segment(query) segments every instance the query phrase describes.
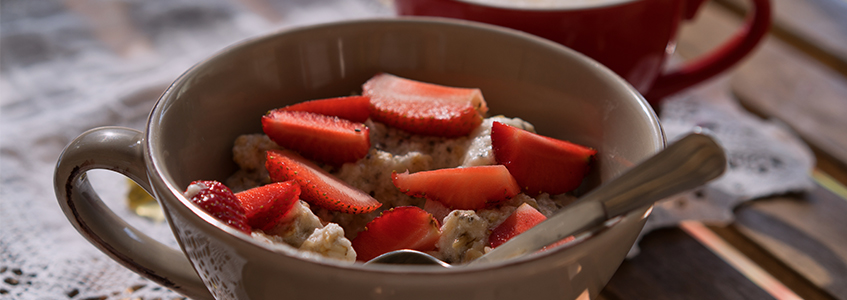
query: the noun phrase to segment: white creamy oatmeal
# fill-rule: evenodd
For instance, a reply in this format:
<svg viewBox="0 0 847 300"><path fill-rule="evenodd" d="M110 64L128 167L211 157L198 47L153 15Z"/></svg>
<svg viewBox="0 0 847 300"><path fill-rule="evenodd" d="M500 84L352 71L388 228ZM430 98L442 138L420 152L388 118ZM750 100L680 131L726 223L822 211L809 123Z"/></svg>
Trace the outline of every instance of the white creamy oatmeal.
<svg viewBox="0 0 847 300"><path fill-rule="evenodd" d="M311 208L303 201L294 209L286 221L266 232L256 231L253 236L272 243L284 243L301 250L313 252L324 256L350 261L355 260L355 252L349 243L365 225L383 211L393 207L413 205L423 208L426 200L405 195L394 186L391 176L393 172L414 172L462 166L496 165L492 151L490 133L492 123L496 121L529 131L534 132L534 126L520 119L497 116L485 119L480 126L465 137L447 138L415 135L368 120L365 124L370 128L371 149L367 156L353 163L347 163L336 169L329 167L324 168L343 181L369 194L384 205L378 210L367 214L347 214L319 208ZM519 193L509 201L496 207L476 211L468 210L455 210L440 221L442 233L436 249L432 254L448 262L455 263L469 262L490 250L487 246L490 232L523 203L528 203L547 216L574 199L562 194L553 198L544 193L535 198ZM241 168L225 182L235 192L271 182L264 167L265 151L280 148L264 134L251 134L238 137L233 146L233 159Z"/></svg>

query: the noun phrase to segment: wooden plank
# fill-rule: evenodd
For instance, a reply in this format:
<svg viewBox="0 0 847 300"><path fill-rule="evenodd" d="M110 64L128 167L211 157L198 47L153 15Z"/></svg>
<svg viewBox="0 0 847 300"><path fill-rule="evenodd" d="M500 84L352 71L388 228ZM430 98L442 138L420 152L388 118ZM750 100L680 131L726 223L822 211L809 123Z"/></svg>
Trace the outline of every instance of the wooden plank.
<svg viewBox="0 0 847 300"><path fill-rule="evenodd" d="M721 43L729 38L740 28L742 21L738 15L713 1L710 1L705 3L698 12L693 21L683 23L678 34L676 50L675 54L684 59L691 59L699 57L707 53L715 48Z"/></svg>
<svg viewBox="0 0 847 300"><path fill-rule="evenodd" d="M841 163L840 168L847 169L847 135L843 131L847 124L847 79L828 66L788 44L772 37L767 37L757 50L732 71L732 88L742 101L743 105L757 113L778 118L799 132L810 144L823 153ZM716 41L722 41L731 35L741 23L739 16L711 2L700 12L695 22L688 24L682 28L678 45L678 54L683 57L695 57L710 50L716 45Z"/></svg>
<svg viewBox="0 0 847 300"><path fill-rule="evenodd" d="M792 127L811 145L819 152L819 156L834 159L841 169L847 169L847 136L844 132L847 124L847 79L819 62L797 51L786 44L774 39L768 39L760 50L736 71L732 79L732 89L747 108L762 115L774 116Z"/></svg>
<svg viewBox="0 0 847 300"><path fill-rule="evenodd" d="M847 136L842 132L847 125L847 81L840 67L839 53L830 46L819 48L815 51L798 47L796 41L785 41L770 35L754 53L733 70L731 78L732 89L745 107L763 116L778 118L796 130L815 150L820 166L844 182L847 158ZM736 210L737 222L731 229L723 230L722 235L773 274L805 298L828 298L847 299L845 276L847 269L847 222L843 217L847 212L847 201L822 188L818 188L807 194L779 197L753 202ZM698 21L683 28L677 52L684 57L695 57L709 50L719 41L728 37L741 23L740 15L711 3L699 14ZM775 1L776 16L794 16L788 9L799 9L804 5L812 5L826 0L798 1ZM819 36L795 34L803 38L803 47L817 47L814 42ZM821 289L823 293L807 288L809 284ZM835 64L825 59L827 55L834 58Z"/></svg>
<svg viewBox="0 0 847 300"><path fill-rule="evenodd" d="M792 54L790 49L774 47L763 50L736 73L732 81L733 90L747 108L761 114L768 115L778 118L793 128L822 155L828 156L839 162L842 169L847 168L847 136L843 133L847 125L847 80L820 66L816 62ZM776 41L768 41L769 44L776 44Z"/></svg>
<svg viewBox="0 0 847 300"><path fill-rule="evenodd" d="M843 161L836 159L830 155L814 147L813 150L817 159L816 164L817 172L822 173L833 180L842 185L847 185L847 170Z"/></svg>
<svg viewBox="0 0 847 300"><path fill-rule="evenodd" d="M659 230L646 235L640 244L642 252L637 256L624 262L601 294L604 299L768 299L772 297L679 228Z"/></svg>
<svg viewBox="0 0 847 300"><path fill-rule="evenodd" d="M821 39L811 33L814 29L813 25L801 27L796 19L821 17L824 21L813 19L807 20L809 24L826 23L818 26L828 28L844 22L843 18L838 21L826 20L820 11L826 7L839 8L834 11L847 17L847 2L825 5L820 3L834 0L788 1L778 1L774 3L774 14L779 22L789 19L803 30L795 34L782 34L788 41L772 36L767 37L754 53L733 70L732 89L745 107L757 114L780 119L798 132L813 148L820 158L828 160L819 166L843 182L847 182L847 136L843 131L847 124L847 67L846 52L841 53L829 46L814 43ZM685 57L693 57L708 51L715 41L728 37L741 23L739 15L713 4L707 6L698 17L697 21L683 29L678 52ZM819 12L818 14L800 13L792 20L790 10ZM778 29L784 23L776 23ZM841 41L847 44L847 37ZM847 25L841 29L847 31Z"/></svg>
<svg viewBox="0 0 847 300"><path fill-rule="evenodd" d="M772 0L774 7L774 20L779 26L796 35L804 37L812 43L827 52L831 53L842 61L847 61L847 1L841 0L806 0L802 1L792 0Z"/></svg>
<svg viewBox="0 0 847 300"><path fill-rule="evenodd" d="M801 199L793 196L777 197L752 202L737 209L735 225L739 231L760 245L770 253L813 283L838 299L847 299L847 221L844 217L847 213L847 200L821 187L803 195Z"/></svg>
<svg viewBox="0 0 847 300"><path fill-rule="evenodd" d="M735 225L724 226L726 227L709 226L709 228L724 240L765 271L803 299L818 299L822 300L835 299L832 295L822 290L808 279L797 272L755 241L751 240L748 236L740 232Z"/></svg>
<svg viewBox="0 0 847 300"><path fill-rule="evenodd" d="M773 35L797 48L808 55L824 63L843 75L847 76L847 1L841 0L771 0L772 6L773 25L771 31ZM739 14L745 14L749 7L748 0L719 0L718 2Z"/></svg>
<svg viewBox="0 0 847 300"><path fill-rule="evenodd" d="M775 298L779 300L796 300L803 299L785 285L783 283L752 260L741 253L735 246L730 244L714 232L698 221L683 221L679 225L683 230L738 271L742 273L745 277Z"/></svg>

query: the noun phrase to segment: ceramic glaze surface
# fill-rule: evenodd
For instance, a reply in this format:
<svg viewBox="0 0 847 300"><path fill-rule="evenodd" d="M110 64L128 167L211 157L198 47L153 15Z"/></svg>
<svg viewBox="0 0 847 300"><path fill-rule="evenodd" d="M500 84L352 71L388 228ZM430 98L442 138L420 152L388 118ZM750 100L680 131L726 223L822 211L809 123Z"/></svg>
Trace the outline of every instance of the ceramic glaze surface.
<svg viewBox="0 0 847 300"><path fill-rule="evenodd" d="M699 8L707 0L638 0L634 1L550 0L517 0L513 2L539 3L531 5L510 5L508 0L469 1L453 0L396 0L395 5L398 15L435 16L476 21L521 30L559 43L589 56L610 68L629 82L655 105L664 97L703 81L729 68L749 53L765 34L770 24L770 0L750 0L752 8L746 22L733 38L716 47L713 51L674 70L665 70L665 62L674 53L676 36L680 23L694 19Z"/></svg>
<svg viewBox="0 0 847 300"><path fill-rule="evenodd" d="M179 243L200 278L168 278L172 271L162 271L173 289L197 299L281 299L336 298L373 299L515 299L519 298L550 299L574 298L583 294L595 297L612 276L644 224L646 209L630 215L615 225L578 244L514 260L480 266L445 269L437 267L347 264L329 260L304 260L295 252L271 249L212 218L182 196L182 191L192 180L224 179L236 170L231 157L232 142L238 135L261 132L260 118L267 110L302 101L360 92L361 84L380 71L414 79L448 85L481 88L491 113L523 118L534 124L538 132L598 148L596 166L580 192L593 188L664 147L664 136L654 113L638 92L611 71L584 56L555 43L519 32L475 23L422 18L346 21L294 29L246 41L223 51L186 72L164 94L153 109L143 140L143 160L150 186L163 207ZM162 267L154 260L149 260L148 270ZM196 292L195 287L205 285L209 293Z"/></svg>

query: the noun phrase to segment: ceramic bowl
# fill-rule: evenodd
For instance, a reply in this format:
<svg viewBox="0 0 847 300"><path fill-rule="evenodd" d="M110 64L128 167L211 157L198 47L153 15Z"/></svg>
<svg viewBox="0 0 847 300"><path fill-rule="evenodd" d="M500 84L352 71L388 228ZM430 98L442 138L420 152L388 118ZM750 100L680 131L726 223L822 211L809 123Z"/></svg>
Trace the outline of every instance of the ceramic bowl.
<svg viewBox="0 0 847 300"><path fill-rule="evenodd" d="M658 119L641 95L622 79L593 60L553 42L513 30L464 21L429 18L402 18L348 21L289 29L248 40L223 50L187 71L169 87L152 109L145 132L115 127L97 128L83 134L70 144L60 159L56 173L56 194L68 218L94 245L133 271L194 299L361 299L562 299L597 296L619 266L641 230L650 209L642 209L581 242L509 261L448 269L405 265L367 265L304 258L296 253L272 249L208 215L181 195L189 182L199 179L224 180L236 170L231 151L234 139L241 134L262 132L259 118L268 110L306 100L359 93L362 83L378 72L446 85L481 88L490 109L489 115L502 114L530 121L541 134L592 146L599 151L594 167L580 193L595 187L663 148L666 143ZM160 203L181 249L168 248L132 228L109 211L89 185L83 172L97 167L124 173L151 192Z"/></svg>

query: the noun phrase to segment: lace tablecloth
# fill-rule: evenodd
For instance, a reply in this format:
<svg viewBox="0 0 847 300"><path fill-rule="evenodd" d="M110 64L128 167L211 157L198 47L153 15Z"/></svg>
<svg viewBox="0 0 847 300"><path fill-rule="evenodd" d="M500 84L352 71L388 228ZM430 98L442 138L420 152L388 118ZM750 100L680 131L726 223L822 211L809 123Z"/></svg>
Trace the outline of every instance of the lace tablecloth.
<svg viewBox="0 0 847 300"><path fill-rule="evenodd" d="M172 299L180 296L125 269L90 245L68 222L56 202L52 186L53 168L62 149L77 135L90 128L108 125L118 125L141 129L155 100L168 84L193 64L225 46L243 39L287 27L337 20L391 15L391 9L378 0L306 0L267 2L260 0L225 1L155 0L41 0L37 1L4 0L0 12L0 162L0 299ZM807 173L814 163L810 152L792 133L776 123L758 119L744 113L725 95L699 94L695 91L674 99L665 105L662 116L670 140L696 126L713 130L730 153L731 172L702 190L671 199L657 206L645 231L664 226L671 226L683 218L725 223L732 220L731 208L740 202L771 194L804 189L810 185ZM177 246L166 224L140 217L128 209L125 202L128 185L125 179L108 172L90 172L92 181L114 211L133 225L168 245Z"/></svg>

